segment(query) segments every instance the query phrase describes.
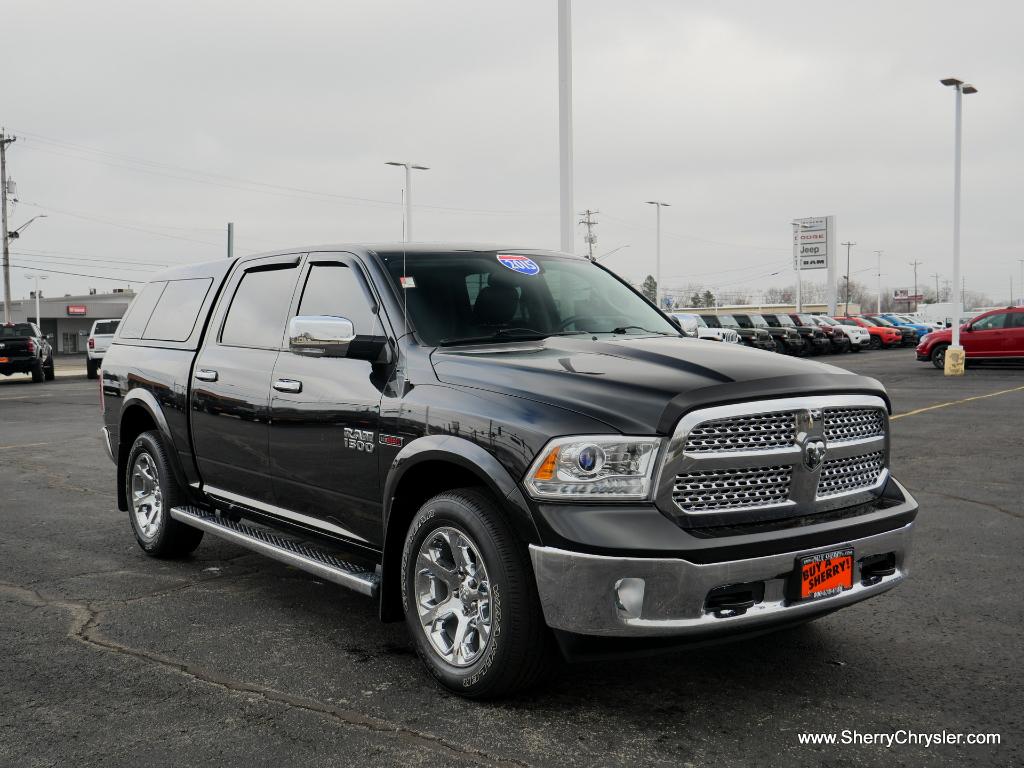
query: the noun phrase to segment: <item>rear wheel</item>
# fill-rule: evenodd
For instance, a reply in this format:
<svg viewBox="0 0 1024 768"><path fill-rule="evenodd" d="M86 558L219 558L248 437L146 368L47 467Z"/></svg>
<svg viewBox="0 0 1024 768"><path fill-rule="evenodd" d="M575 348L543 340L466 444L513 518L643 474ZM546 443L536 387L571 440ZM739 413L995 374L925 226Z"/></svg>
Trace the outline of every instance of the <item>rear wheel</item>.
<svg viewBox="0 0 1024 768"><path fill-rule="evenodd" d="M139 435L129 453L125 478L130 523L139 545L147 554L157 557L181 557L194 551L202 539L203 531L186 525L170 517L170 509L185 502L184 494L174 477L166 452L157 431L148 431Z"/></svg>
<svg viewBox="0 0 1024 768"><path fill-rule="evenodd" d="M92 359L87 359L87 379L96 379L98 376L98 372L99 366L97 362Z"/></svg>
<svg viewBox="0 0 1024 768"><path fill-rule="evenodd" d="M930 359L934 367L940 370L944 370L945 364L945 358L948 345L942 344L944 345L937 345L932 351L930 355Z"/></svg>
<svg viewBox="0 0 1024 768"><path fill-rule="evenodd" d="M55 366L52 354L48 358L46 363L44 366L44 377L46 381L53 381L55 377Z"/></svg>
<svg viewBox="0 0 1024 768"><path fill-rule="evenodd" d="M42 361L40 360L35 363L31 371L31 375L33 383L39 383L44 381L45 376Z"/></svg>
<svg viewBox="0 0 1024 768"><path fill-rule="evenodd" d="M469 698L494 698L530 688L547 676L556 660L553 639L544 622L525 547L500 514L492 498L477 489L467 488L439 494L425 503L413 519L404 543L402 563L402 600L407 624L420 657L431 676L444 688Z"/></svg>

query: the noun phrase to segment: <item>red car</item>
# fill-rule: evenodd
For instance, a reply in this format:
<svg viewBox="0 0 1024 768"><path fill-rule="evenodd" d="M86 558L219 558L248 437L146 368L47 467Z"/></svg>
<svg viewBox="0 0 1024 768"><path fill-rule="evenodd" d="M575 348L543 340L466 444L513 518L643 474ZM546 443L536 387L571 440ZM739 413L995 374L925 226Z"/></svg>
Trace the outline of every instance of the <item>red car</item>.
<svg viewBox="0 0 1024 768"><path fill-rule="evenodd" d="M961 326L960 341L968 361L976 361L990 359L1024 359L1024 307L1010 307L983 313ZM951 343L952 329L942 329L926 335L916 348L917 359L922 362L931 362L938 369L944 369L945 351Z"/></svg>
<svg viewBox="0 0 1024 768"><path fill-rule="evenodd" d="M887 348L902 345L903 334L896 328L891 326L881 326L875 325L861 317L848 317L843 316L834 318L840 323L846 325L857 325L867 330L871 336L871 349Z"/></svg>

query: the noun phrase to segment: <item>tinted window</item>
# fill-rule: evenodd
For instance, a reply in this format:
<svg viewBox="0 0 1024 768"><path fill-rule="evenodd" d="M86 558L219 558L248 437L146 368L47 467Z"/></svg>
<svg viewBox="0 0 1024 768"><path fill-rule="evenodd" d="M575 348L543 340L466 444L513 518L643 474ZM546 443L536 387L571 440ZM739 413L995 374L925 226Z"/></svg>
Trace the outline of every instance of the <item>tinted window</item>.
<svg viewBox="0 0 1024 768"><path fill-rule="evenodd" d="M983 318L972 324L971 328L976 331L987 330L1000 329L1004 328L1005 321L1009 313L997 313Z"/></svg>
<svg viewBox="0 0 1024 768"><path fill-rule="evenodd" d="M341 264L314 264L309 271L299 308L298 314L305 316L323 315L348 318L353 324L356 335L376 335L379 330L376 316L371 310L371 303L360 275L351 268Z"/></svg>
<svg viewBox="0 0 1024 768"><path fill-rule="evenodd" d="M161 295L166 285L166 281L156 281L148 284L134 300L129 308L126 316L120 325L119 334L121 338L135 339L140 338Z"/></svg>
<svg viewBox="0 0 1024 768"><path fill-rule="evenodd" d="M19 323L9 326L6 325L0 326L0 335L7 337L18 337L35 336L36 334L32 325L28 323Z"/></svg>
<svg viewBox="0 0 1024 768"><path fill-rule="evenodd" d="M210 278L169 281L143 333L143 338L148 340L179 341L186 341L193 331L201 307L212 282ZM101 332L97 326L97 333Z"/></svg>
<svg viewBox="0 0 1024 768"><path fill-rule="evenodd" d="M234 346L279 348L283 336L285 320L292 295L296 270L295 264L283 268L255 269L245 273L237 288L225 320L221 336L221 343Z"/></svg>
<svg viewBox="0 0 1024 768"><path fill-rule="evenodd" d="M1024 328L1024 312L1018 312L1010 314L1010 321L1007 325L1007 327Z"/></svg>
<svg viewBox="0 0 1024 768"><path fill-rule="evenodd" d="M116 320L97 322L93 333L99 335L105 335L114 334L118 327L120 321Z"/></svg>

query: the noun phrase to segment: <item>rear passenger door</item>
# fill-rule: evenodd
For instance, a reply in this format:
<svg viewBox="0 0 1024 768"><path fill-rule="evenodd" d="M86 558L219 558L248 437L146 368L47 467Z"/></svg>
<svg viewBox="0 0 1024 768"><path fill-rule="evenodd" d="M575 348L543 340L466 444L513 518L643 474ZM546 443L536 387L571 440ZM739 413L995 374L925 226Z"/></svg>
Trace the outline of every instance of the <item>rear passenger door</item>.
<svg viewBox="0 0 1024 768"><path fill-rule="evenodd" d="M1005 335L1006 341L1004 354L1008 356L1024 358L1024 310L1019 310L1014 312L1009 313L1006 325Z"/></svg>
<svg viewBox="0 0 1024 768"><path fill-rule="evenodd" d="M281 514L298 523L313 526L354 541L378 547L381 543L381 494L378 465L380 403L390 366L357 359L301 355L284 349L278 357L271 384L270 454L274 486ZM349 318L357 336L391 335L375 295L358 260L348 253L310 253L290 316L328 316Z"/></svg>
<svg viewBox="0 0 1024 768"><path fill-rule="evenodd" d="M270 381L283 340L286 320L299 272L300 254L265 258L244 262L230 278L210 325L204 345L197 358L192 373L191 426L196 459L206 491L213 496L271 511L274 501L269 462Z"/></svg>

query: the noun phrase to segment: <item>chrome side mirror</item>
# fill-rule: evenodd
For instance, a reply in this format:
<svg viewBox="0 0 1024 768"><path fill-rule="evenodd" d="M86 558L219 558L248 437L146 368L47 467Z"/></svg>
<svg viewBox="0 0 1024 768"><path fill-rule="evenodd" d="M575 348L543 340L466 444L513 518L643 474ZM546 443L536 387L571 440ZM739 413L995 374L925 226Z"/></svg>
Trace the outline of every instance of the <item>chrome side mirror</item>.
<svg viewBox="0 0 1024 768"><path fill-rule="evenodd" d="M288 328L288 347L291 352L304 355L326 357L346 357L351 343L355 340L356 336L352 322L348 318L331 316L296 316L291 319Z"/></svg>

